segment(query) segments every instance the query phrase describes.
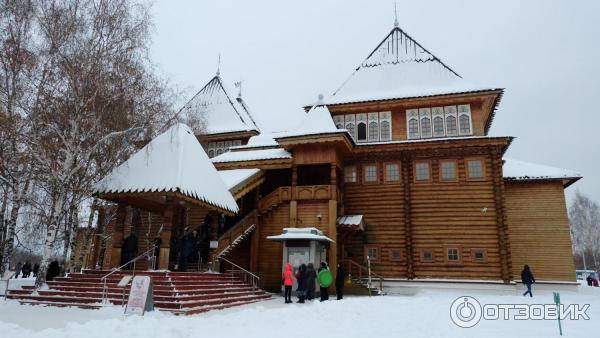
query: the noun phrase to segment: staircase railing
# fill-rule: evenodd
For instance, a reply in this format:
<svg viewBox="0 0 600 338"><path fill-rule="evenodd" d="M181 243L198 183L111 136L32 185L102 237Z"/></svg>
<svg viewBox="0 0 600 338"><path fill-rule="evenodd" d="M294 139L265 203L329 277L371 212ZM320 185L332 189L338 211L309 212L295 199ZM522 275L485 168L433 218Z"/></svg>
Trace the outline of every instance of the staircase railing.
<svg viewBox="0 0 600 338"><path fill-rule="evenodd" d="M253 290L256 290L259 286L260 281L260 277L257 275L228 260L224 258L221 257L217 259L224 261L232 266L232 271L231 271L233 279L233 277L237 271L241 272L244 276L244 282L249 284L252 286Z"/></svg>
<svg viewBox="0 0 600 338"><path fill-rule="evenodd" d="M124 267L129 265L133 263L133 267L132 274L133 278L135 276L135 272L136 262L140 259L144 257L149 257L153 259L154 257L154 252L156 247L154 244L150 249L141 254L120 266L114 269L109 273L105 275L101 278L101 282L103 282L102 301L103 305L108 303L107 278L117 272L121 271ZM153 256L148 256L151 252Z"/></svg>
<svg viewBox="0 0 600 338"><path fill-rule="evenodd" d="M262 198L261 199L258 204L258 209L260 213L264 213L268 211L274 207L287 200L291 200L292 196L291 186L284 186L276 189L267 195Z"/></svg>
<svg viewBox="0 0 600 338"><path fill-rule="evenodd" d="M220 236L218 240L218 247L221 248L216 255L216 258L223 253L237 238L241 236L251 227L256 225L257 210L254 210L251 212L235 224L232 228L228 229L225 233Z"/></svg>
<svg viewBox="0 0 600 338"><path fill-rule="evenodd" d="M369 267L365 267L356 262L352 260L348 259L344 261L347 266L347 270L348 278L351 280L353 277L358 279L361 283L366 277L367 281L367 287L369 290L369 295L371 295L371 291L373 279L377 280L379 285L379 290L383 293L383 284L384 278L381 276L371 271L370 266L370 258L367 256L368 266ZM357 278L354 274L358 274Z"/></svg>

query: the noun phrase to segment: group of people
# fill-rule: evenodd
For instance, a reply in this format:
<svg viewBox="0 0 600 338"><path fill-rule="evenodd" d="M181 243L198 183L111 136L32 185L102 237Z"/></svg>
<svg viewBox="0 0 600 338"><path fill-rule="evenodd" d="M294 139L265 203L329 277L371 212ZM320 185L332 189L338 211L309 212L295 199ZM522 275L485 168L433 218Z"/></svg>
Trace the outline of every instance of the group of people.
<svg viewBox="0 0 600 338"><path fill-rule="evenodd" d="M20 278L29 278L33 273L33 277L37 278L41 266L37 263L35 263L32 268L30 261L27 261L23 264L20 262L16 265L14 278L22 277ZM52 281L56 277L60 276L61 272L60 264L57 260L53 260L48 266L46 274L46 281Z"/></svg>
<svg viewBox="0 0 600 338"><path fill-rule="evenodd" d="M21 274L21 278L26 278L30 277L33 272L33 277L37 277L37 275L39 271L39 264L37 263L34 264L33 267L29 261L26 261L23 265L20 261L16 266L14 278L17 279Z"/></svg>
<svg viewBox="0 0 600 338"><path fill-rule="evenodd" d="M594 278L595 277L591 274L588 274L588 276L586 278L587 285L590 286L598 287L599 285L598 279Z"/></svg>
<svg viewBox="0 0 600 338"><path fill-rule="evenodd" d="M284 287L284 293L285 303L293 303L292 298L292 290L295 279L297 283L297 287L296 291L298 299L297 303L305 303L305 300L313 300L315 297L317 278L322 271L329 270L329 265L325 262L321 262L318 270L316 272L313 263L300 265L294 276L292 264L286 263L282 278L282 283ZM343 299L343 294L345 275L345 271L342 265L338 264L335 284L337 299L339 300ZM320 291L320 301L322 302L329 299L329 285L319 283Z"/></svg>

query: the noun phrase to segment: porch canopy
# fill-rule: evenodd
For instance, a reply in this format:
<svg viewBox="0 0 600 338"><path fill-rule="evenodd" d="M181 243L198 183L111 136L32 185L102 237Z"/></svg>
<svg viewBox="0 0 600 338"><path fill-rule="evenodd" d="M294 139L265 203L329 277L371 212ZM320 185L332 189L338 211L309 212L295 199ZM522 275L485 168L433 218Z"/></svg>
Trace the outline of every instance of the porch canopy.
<svg viewBox="0 0 600 338"><path fill-rule="evenodd" d="M281 242L291 240L312 240L320 242L327 242L334 243L334 241L323 234L323 232L313 227L308 228L284 228L282 235L268 236L267 237L268 240L277 241Z"/></svg>
<svg viewBox="0 0 600 338"><path fill-rule="evenodd" d="M183 124L176 124L158 136L111 172L94 186L94 194L100 198L129 205L150 211L163 212L169 204L176 202L204 207L231 215L238 212L238 207L225 182L212 163L190 128Z"/></svg>

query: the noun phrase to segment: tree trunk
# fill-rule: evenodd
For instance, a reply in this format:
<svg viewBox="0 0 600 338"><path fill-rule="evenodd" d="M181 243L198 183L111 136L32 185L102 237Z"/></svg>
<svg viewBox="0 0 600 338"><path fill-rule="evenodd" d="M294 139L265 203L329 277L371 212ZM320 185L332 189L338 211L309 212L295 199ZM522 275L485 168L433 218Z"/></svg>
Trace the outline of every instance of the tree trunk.
<svg viewBox="0 0 600 338"><path fill-rule="evenodd" d="M23 196L27 191L29 187L30 177L28 176L22 188L18 183L15 183L19 190L17 192L15 200L13 202L12 207L6 227L6 238L4 244L4 249L2 255L2 262L0 265L0 277L9 269L10 259L12 258L16 226L20 209L23 201Z"/></svg>
<svg viewBox="0 0 600 338"><path fill-rule="evenodd" d="M73 254L71 259L76 260L73 265L76 271L82 270L83 265L83 261L86 254L90 247L89 243L94 241L94 237L90 238L93 233L92 229L94 216L97 208L98 200L94 198L90 211L88 219L87 226L85 232L85 237L81 247L79 253L78 257L74 257Z"/></svg>
<svg viewBox="0 0 600 338"><path fill-rule="evenodd" d="M53 202L52 211L45 241L42 259L40 263L39 272L35 282L35 288L37 289L46 283L46 275L51 255L52 257L55 242L58 231L59 222L61 217L61 213L63 205L64 195L61 187L59 192Z"/></svg>

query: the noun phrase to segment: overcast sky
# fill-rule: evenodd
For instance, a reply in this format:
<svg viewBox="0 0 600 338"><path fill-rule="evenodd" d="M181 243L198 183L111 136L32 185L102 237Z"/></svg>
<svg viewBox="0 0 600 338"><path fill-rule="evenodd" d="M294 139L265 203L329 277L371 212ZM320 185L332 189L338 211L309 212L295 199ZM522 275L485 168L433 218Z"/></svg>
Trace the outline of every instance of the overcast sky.
<svg viewBox="0 0 600 338"><path fill-rule="evenodd" d="M506 156L527 161L577 170L585 177L566 191L570 199L577 189L600 202L599 145L600 129L595 129L600 123L600 19L600 1L414 1L398 0L398 15L400 27L467 80L506 89L490 132L493 136L517 136ZM153 7L155 29L152 56L160 72L190 96L215 75L219 52L221 56L221 77L233 87L233 82L243 80L243 96L261 127L266 130L283 130L295 125L303 115L301 107L315 101L320 93L329 96L393 28L394 0L331 1L321 0L285 1L232 1L157 0Z"/></svg>

